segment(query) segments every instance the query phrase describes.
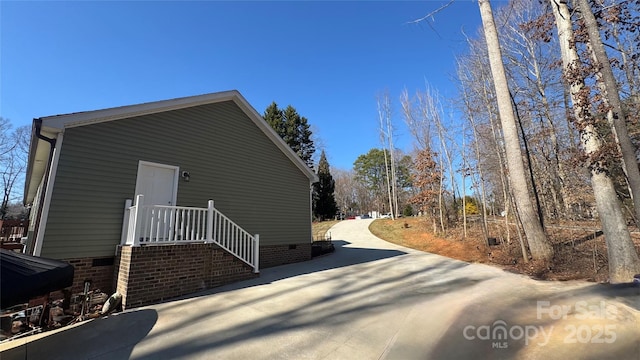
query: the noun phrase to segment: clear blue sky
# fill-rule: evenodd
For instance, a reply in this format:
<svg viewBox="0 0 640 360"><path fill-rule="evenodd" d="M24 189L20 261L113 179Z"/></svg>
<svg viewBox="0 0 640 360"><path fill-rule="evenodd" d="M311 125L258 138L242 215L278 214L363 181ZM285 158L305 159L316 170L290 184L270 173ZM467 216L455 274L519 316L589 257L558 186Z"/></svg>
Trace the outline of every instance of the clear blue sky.
<svg viewBox="0 0 640 360"><path fill-rule="evenodd" d="M477 1L458 0L427 24L415 25L407 23L443 6L448 1L423 1L239 2L198 1L190 2L141 1L131 2L24 2L0 1L0 86L0 116L10 119L15 126L30 124L33 118L236 89L261 113L272 100L283 106L292 105L307 118L324 144L331 166L351 168L356 157L379 145L377 128L376 95L387 88L395 101L405 86L411 94L428 82L445 96L455 95L454 56L466 50L462 31L474 36L481 23ZM399 146L410 151L410 142L402 124L399 103L395 102Z"/></svg>

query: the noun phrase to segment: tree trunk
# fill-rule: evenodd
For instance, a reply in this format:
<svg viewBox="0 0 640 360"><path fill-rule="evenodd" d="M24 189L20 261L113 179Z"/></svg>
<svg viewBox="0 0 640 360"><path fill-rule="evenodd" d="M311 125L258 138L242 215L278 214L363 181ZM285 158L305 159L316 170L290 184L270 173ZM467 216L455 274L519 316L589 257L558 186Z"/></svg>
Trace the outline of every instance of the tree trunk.
<svg viewBox="0 0 640 360"><path fill-rule="evenodd" d="M386 149L387 148L383 147L383 151L385 163L386 179L387 187L387 191L389 207L391 215L391 219L395 221L395 213L393 209L393 205L392 198L390 180L388 164L387 157Z"/></svg>
<svg viewBox="0 0 640 360"><path fill-rule="evenodd" d="M510 190L508 185L509 181L507 178L508 176L508 167L505 163L504 157L506 157L505 152L499 141L500 137L500 134L494 119L495 110L492 106L492 97L490 96L488 86L483 85L483 92L485 104L487 108L487 113L489 117L489 121L495 147L496 154L498 158L500 169L499 174L505 217L506 224L508 224L508 218L510 203L510 198L509 194ZM507 243L510 243L510 234L508 225L506 225L506 233ZM487 83L491 80L488 78L484 78L484 71L483 74L483 84ZM491 211L495 216L495 208Z"/></svg>
<svg viewBox="0 0 640 360"><path fill-rule="evenodd" d="M520 227L522 223L521 219L517 211L514 212L514 213L516 229L517 234L521 250L521 253L523 257L523 261L525 264L529 262L526 246L520 230ZM512 201L513 203L513 199L511 199Z"/></svg>
<svg viewBox="0 0 640 360"><path fill-rule="evenodd" d="M391 172L392 182L392 195L393 199L392 203L393 205L392 212L394 212L396 219L399 215L398 202L398 193L397 189L398 185L397 176L397 167L395 161L395 153L393 143L393 138L392 127L390 122L390 118L388 118L388 126L389 136L388 141L389 145L390 159Z"/></svg>
<svg viewBox="0 0 640 360"><path fill-rule="evenodd" d="M528 241L533 259L550 260L553 256L554 252L538 220L532 205L527 186L524 166L520 149L520 145L506 77L502 60L501 51L489 0L478 0L484 28L492 74L496 91L498 105L502 126L508 165L510 173L511 186L516 202L517 210L523 220L523 228Z"/></svg>
<svg viewBox="0 0 640 360"><path fill-rule="evenodd" d="M635 154L635 148L631 142L627 129L625 117L622 107L616 81L599 32L598 24L587 0L576 0L580 9L589 37L591 47L593 54L597 61L601 66L600 70L605 89L604 96L610 106L613 113L613 127L622 155L623 169L627 177L634 205L636 219L640 220L640 172Z"/></svg>
<svg viewBox="0 0 640 360"><path fill-rule="evenodd" d="M437 109L433 110L438 114L434 118L438 132L438 136L440 141L441 151L444 155L442 163L447 162L449 178L450 180L451 192L453 199L453 206L455 210L457 208L456 189L457 188L455 180L452 157L449 148L446 143L445 130L440 116L442 112ZM453 215L455 216L454 221L457 221L457 212ZM439 104L439 100L438 98L437 104ZM444 171L442 175L444 176Z"/></svg>
<svg viewBox="0 0 640 360"><path fill-rule="evenodd" d="M523 98L531 102L531 107L528 111L539 111L540 121L539 134L545 134L539 150L546 161L536 161L536 157L533 158L533 164L539 163L545 167L536 177L541 185L541 189L548 189L553 200L554 208L551 210L545 206L547 216L555 218L562 217L565 213L564 199L566 198L565 187L565 177L560 159L561 149L558 138L558 131L547 95L549 84L548 71L542 71L548 68L551 61L550 56L545 56L543 49L551 50L551 46L524 30L521 25L531 20L532 17L542 16L534 10L540 6L530 1L515 1L509 12L507 28L504 35L506 37L505 46L506 57L511 59L511 66L507 66L507 70L512 67L515 80L517 83L517 73L525 81L518 84L523 88L517 92ZM551 148L547 155L545 143L550 144ZM543 204L545 203L545 197L541 197ZM543 184L547 181L550 185ZM535 139L535 134L531 140Z"/></svg>
<svg viewBox="0 0 640 360"><path fill-rule="evenodd" d="M591 167L591 180L598 212L602 223L608 251L609 271L609 280L613 283L630 282L635 274L640 272L640 260L633 244L617 197L612 179L599 169ZM581 142L587 155L592 155L600 150L601 144L594 126L585 120L584 115L588 113L588 104L583 104L579 95L585 91L584 79L572 79L573 69L579 62L579 57L573 44L573 32L569 10L565 0L550 0L556 22L561 50L565 77L570 79L570 94L576 119L579 123Z"/></svg>
<svg viewBox="0 0 640 360"><path fill-rule="evenodd" d="M485 241L488 241L488 232L487 215L486 196L482 168L479 164L480 164L481 155L479 143L479 136L476 125L474 116L474 112L470 105L469 97L464 83L461 88L463 95L464 110L471 125L473 133L474 151L476 163L477 164L478 180L475 180L475 176L471 176L472 182L476 189L480 189L480 194L482 207L481 211L482 221L482 228ZM465 158L463 155L464 164L463 167L465 173L467 168ZM465 238L466 236L466 220L465 222ZM463 184L463 190L465 189L464 182ZM459 78L461 73L459 69ZM464 180L464 173L463 175L463 182ZM463 138L464 140L464 133Z"/></svg>
<svg viewBox="0 0 640 360"><path fill-rule="evenodd" d="M522 141L524 146L525 156L527 160L527 165L529 176L536 205L536 208L541 227L544 228L544 218L542 208L541 206L539 193L537 187L533 169L534 164L531 159L531 153L529 150L528 142L525 130L520 117L517 105L513 96L509 93L513 108L522 137Z"/></svg>
<svg viewBox="0 0 640 360"><path fill-rule="evenodd" d="M463 162L462 167L461 181L462 183L462 206L463 228L463 238L467 238L467 231L466 196L466 180L465 182L466 174L466 165L465 142L465 133L464 126L463 124L462 134L462 138L461 157Z"/></svg>
<svg viewBox="0 0 640 360"><path fill-rule="evenodd" d="M444 183L443 185L444 177L444 170L443 161L442 157L443 157L442 153L440 153L440 181L438 195L438 202L439 214L440 220L441 234L445 233L444 221L443 206L443 201Z"/></svg>
<svg viewBox="0 0 640 360"><path fill-rule="evenodd" d="M616 44L616 49L620 54L624 71L629 88L630 96L633 100L637 96L638 92L637 84L638 82L636 77L634 77L634 67L637 62L635 61L630 61L626 51L633 54L633 50L624 47L622 43L618 29L617 24L613 24L612 36Z"/></svg>
<svg viewBox="0 0 640 360"><path fill-rule="evenodd" d="M396 219L396 214L394 210L391 186L391 178L389 172L389 163L387 159L387 150L386 150L388 142L390 129L388 128L390 119L390 100L388 94L386 93L380 98L378 98L378 107L380 126L380 133L384 156L386 180L389 209L392 221ZM385 126L387 126L387 131L385 131Z"/></svg>

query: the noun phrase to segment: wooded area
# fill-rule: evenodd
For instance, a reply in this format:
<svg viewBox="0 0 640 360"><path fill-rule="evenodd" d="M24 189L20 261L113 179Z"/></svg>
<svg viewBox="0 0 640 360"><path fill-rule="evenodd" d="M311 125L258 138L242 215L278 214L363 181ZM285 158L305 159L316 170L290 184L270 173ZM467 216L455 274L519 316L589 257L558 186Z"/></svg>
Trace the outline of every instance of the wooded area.
<svg viewBox="0 0 640 360"><path fill-rule="evenodd" d="M515 221L517 235L522 235L523 260L553 262L558 239L550 239L548 225L597 219L606 239L610 282L626 282L640 271L637 246L631 239L628 225L637 225L640 220L640 172L638 168L640 133L640 1L586 0L513 0L493 12L489 0L478 0L483 26L476 35L467 35L468 51L457 57L458 97L446 99L428 85L412 95L406 90L398 97L400 119L393 119L388 93L378 99L382 148L372 150L355 161L353 171L333 171L336 182L336 198L341 209L356 212L375 210L398 215L406 204L414 205L416 212L429 218L436 233L444 234L457 226L466 235L468 211L467 200L477 204L485 239L489 238L487 219L492 215L504 215L506 239L510 244L513 235L506 224ZM404 121L414 138L414 149L409 157L392 146L393 121ZM418 21L425 21L448 10L444 7Z"/></svg>

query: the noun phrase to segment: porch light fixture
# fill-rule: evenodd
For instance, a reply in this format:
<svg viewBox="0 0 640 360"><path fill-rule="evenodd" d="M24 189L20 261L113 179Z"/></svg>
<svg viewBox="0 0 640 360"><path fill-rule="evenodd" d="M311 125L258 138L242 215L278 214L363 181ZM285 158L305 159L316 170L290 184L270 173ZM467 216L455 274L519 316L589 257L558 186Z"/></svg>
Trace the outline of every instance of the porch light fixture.
<svg viewBox="0 0 640 360"><path fill-rule="evenodd" d="M181 176L184 180L185 182L189 182L190 180L190 173L187 171L182 171Z"/></svg>

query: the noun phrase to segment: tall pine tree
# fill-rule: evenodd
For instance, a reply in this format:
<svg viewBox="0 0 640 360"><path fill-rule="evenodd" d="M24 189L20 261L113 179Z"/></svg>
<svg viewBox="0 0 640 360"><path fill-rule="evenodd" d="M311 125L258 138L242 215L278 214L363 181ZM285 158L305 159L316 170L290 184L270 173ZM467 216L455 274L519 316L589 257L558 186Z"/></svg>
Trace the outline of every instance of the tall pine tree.
<svg viewBox="0 0 640 360"><path fill-rule="evenodd" d="M280 109L274 101L265 111L264 118L267 122L289 146L309 167L313 167L313 163L312 158L315 151L315 146L311 138L312 134L308 121L305 117L300 116L296 109L290 105L284 110Z"/></svg>
<svg viewBox="0 0 640 360"><path fill-rule="evenodd" d="M276 132L280 137L284 139L284 126L283 111L277 107L279 106L273 101L266 109L263 117L267 122Z"/></svg>
<svg viewBox="0 0 640 360"><path fill-rule="evenodd" d="M330 167L325 154L324 149L321 154L318 166L317 173L319 180L318 182L314 184L314 216L321 220L325 220L334 218L338 210L334 194L335 186L335 182L330 172Z"/></svg>

